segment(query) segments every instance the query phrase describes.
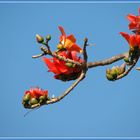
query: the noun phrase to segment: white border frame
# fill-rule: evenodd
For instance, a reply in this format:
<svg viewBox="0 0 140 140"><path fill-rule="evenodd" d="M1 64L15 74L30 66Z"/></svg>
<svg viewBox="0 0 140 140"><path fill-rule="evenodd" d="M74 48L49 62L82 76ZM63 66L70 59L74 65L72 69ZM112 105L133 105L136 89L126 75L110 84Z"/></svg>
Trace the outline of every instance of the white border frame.
<svg viewBox="0 0 140 140"><path fill-rule="evenodd" d="M103 4L121 4L119 3L126 4L139 3L140 5L140 1L132 1L134 0L128 1L123 0L125 1L118 0L120 1L101 1L103 0L95 1L91 1L93 0L87 1L73 1L75 0L69 1L54 1L56 0L48 1L47 0L41 1L14 1L16 0L12 1L13 0L9 1L2 1L0 0L0 4L44 4L42 3L47 4L47 3L50 4L87 4L91 3L92 5L92 3ZM85 139L90 140L95 139L99 140L100 139L105 139L109 140L114 139L112 140L120 139L127 140L131 140L135 139L136 140L140 140L140 137L0 137L0 140L5 140L9 139L13 140L22 139L20 140L27 139L35 140L40 139L49 139L51 140L56 139L60 140L69 139L67 140L72 139L82 140Z"/></svg>

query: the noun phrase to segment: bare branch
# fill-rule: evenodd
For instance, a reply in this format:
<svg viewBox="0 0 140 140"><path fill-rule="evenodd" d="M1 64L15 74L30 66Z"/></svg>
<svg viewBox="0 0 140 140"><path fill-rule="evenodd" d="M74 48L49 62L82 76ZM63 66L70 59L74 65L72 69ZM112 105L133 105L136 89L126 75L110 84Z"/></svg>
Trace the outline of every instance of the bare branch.
<svg viewBox="0 0 140 140"><path fill-rule="evenodd" d="M41 57L45 55L45 53L41 53L43 54L40 54L32 56L32 58L37 58Z"/></svg>
<svg viewBox="0 0 140 140"><path fill-rule="evenodd" d="M85 74L86 73L82 72L78 79L66 90L63 94L57 97L47 101L47 104L50 104L55 103L61 100L71 92L80 82L81 81L85 78Z"/></svg>
<svg viewBox="0 0 140 140"><path fill-rule="evenodd" d="M86 64L88 57L86 49L87 45L88 47L87 41L88 43L88 39L86 37L84 40L83 53L84 59Z"/></svg>
<svg viewBox="0 0 140 140"><path fill-rule="evenodd" d="M135 69L140 71L140 67L138 67Z"/></svg>
<svg viewBox="0 0 140 140"><path fill-rule="evenodd" d="M91 62L87 63L87 67L89 68L93 68L94 67L107 65L111 64L124 58L128 56L128 52L125 53L121 54L120 54L107 59L95 62Z"/></svg>
<svg viewBox="0 0 140 140"><path fill-rule="evenodd" d="M47 48L49 52L51 52L50 47L48 43L48 40L45 40L47 41L42 43L47 47Z"/></svg>
<svg viewBox="0 0 140 140"><path fill-rule="evenodd" d="M66 96L80 83L85 77L86 72L84 70L79 77L66 91L61 95L57 97L53 98L52 98L49 100L47 100L46 104L43 105L45 105L52 104L58 102L64 98ZM30 109L32 109L42 106L42 104L41 106L38 102L38 104L32 105Z"/></svg>

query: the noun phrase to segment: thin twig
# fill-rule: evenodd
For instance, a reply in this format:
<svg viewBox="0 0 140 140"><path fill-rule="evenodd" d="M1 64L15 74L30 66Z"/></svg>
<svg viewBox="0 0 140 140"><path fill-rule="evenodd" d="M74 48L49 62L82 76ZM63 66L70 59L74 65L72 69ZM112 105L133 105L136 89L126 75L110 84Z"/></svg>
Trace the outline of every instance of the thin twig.
<svg viewBox="0 0 140 140"><path fill-rule="evenodd" d="M57 97L53 98L52 98L46 102L47 103L43 105L45 105L52 104L58 102L64 98L66 96L80 83L85 77L86 72L84 70L79 77L66 91L61 95ZM30 107L32 108L29 109L33 109L42 106L40 104L36 104Z"/></svg>
<svg viewBox="0 0 140 140"><path fill-rule="evenodd" d="M140 67L138 67L135 69L140 71Z"/></svg>
<svg viewBox="0 0 140 140"><path fill-rule="evenodd" d="M122 74L118 76L115 80L118 80L128 75L129 73L133 68L136 64L139 58L139 57L135 60L134 60L132 65Z"/></svg>
<svg viewBox="0 0 140 140"><path fill-rule="evenodd" d="M52 104L57 102L61 100L71 92L80 82L81 81L85 78L85 74L86 73L82 72L78 79L66 90L63 94L57 97L47 101L47 104Z"/></svg>
<svg viewBox="0 0 140 140"><path fill-rule="evenodd" d="M86 49L88 40L86 37L84 40L83 53L84 59L86 64L88 57Z"/></svg>
<svg viewBox="0 0 140 140"><path fill-rule="evenodd" d="M108 59L103 60L95 62L91 62L87 63L87 67L89 68L93 68L94 67L107 65L111 64L124 58L127 56L128 56L128 52L122 54L120 54L112 57Z"/></svg>
<svg viewBox="0 0 140 140"><path fill-rule="evenodd" d="M50 47L48 43L48 40L46 40L46 44L44 41L43 43L47 48L49 52L51 52Z"/></svg>
<svg viewBox="0 0 140 140"><path fill-rule="evenodd" d="M78 65L79 66L83 65L81 64L83 63L80 63L71 59L69 59L57 54L57 53L49 51L49 53L47 49L48 48L43 47L39 48L47 55L48 55L58 58L60 60L74 64Z"/></svg>
<svg viewBox="0 0 140 140"><path fill-rule="evenodd" d="M41 53L43 54L40 54L32 56L32 58L37 58L41 57L45 55L45 53Z"/></svg>

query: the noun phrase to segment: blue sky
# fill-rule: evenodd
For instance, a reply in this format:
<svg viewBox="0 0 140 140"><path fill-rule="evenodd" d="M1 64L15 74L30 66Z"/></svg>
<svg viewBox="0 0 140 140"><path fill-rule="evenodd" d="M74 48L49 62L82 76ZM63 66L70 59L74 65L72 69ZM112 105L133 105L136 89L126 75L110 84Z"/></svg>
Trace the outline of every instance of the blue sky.
<svg viewBox="0 0 140 140"><path fill-rule="evenodd" d="M0 58L1 64L0 73L1 77L0 84L1 94L0 108L1 112L0 119L0 137L18 137L32 137L30 136L39 137L93 137L121 137L140 136L140 95L139 88L140 78L140 73L134 69L128 76L120 80L113 82L108 81L105 76L105 69L113 66L98 67L90 70L88 72L85 80L80 83L69 95L60 102L52 105L42 107L39 109L34 111L25 117L24 114L28 111L22 107L21 103L24 91L30 88L30 87L39 86L44 89L48 89L50 96L55 93L55 96L59 95L69 87L72 82L66 82L66 83L53 79L53 74L47 72L47 68L41 59L32 59L31 56L40 53L39 46L36 42L35 36L37 33L45 36L48 34L52 34L52 39L50 43L53 51L59 40L60 33L57 26L60 25L64 27L67 34L73 33L77 39L77 43L82 47L84 37L88 37L90 43L96 43L96 47L88 47L89 61L95 61L107 58L117 54L122 53L128 50L128 44L119 34L120 31L130 32L128 29L128 22L125 16L129 13L138 14L139 3L87 3L81 4L71 3L55 3L51 4L47 3L37 4L32 3L10 4L4 4L0 3L0 51L1 53ZM123 62L120 62L113 65L121 64ZM139 66L139 61L137 66Z"/></svg>

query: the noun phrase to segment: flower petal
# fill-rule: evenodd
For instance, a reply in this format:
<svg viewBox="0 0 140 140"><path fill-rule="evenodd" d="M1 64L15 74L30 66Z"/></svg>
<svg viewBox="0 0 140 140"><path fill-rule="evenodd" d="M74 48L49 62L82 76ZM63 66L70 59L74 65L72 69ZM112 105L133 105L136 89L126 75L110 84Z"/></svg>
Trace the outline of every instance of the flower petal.
<svg viewBox="0 0 140 140"><path fill-rule="evenodd" d="M136 20L136 16L132 14L128 14L127 17L127 19L131 22L137 21Z"/></svg>
<svg viewBox="0 0 140 140"><path fill-rule="evenodd" d="M67 49L70 51L75 51L81 53L82 53L83 50L76 44L74 44L69 48Z"/></svg>
<svg viewBox="0 0 140 140"><path fill-rule="evenodd" d="M67 39L74 43L76 42L76 39L72 33L71 35L67 36Z"/></svg>
<svg viewBox="0 0 140 140"><path fill-rule="evenodd" d="M62 26L58 26L59 29L62 35L62 36L66 36L66 34Z"/></svg>
<svg viewBox="0 0 140 140"><path fill-rule="evenodd" d="M137 27L137 23L135 23L131 22L129 25L129 29L135 29Z"/></svg>
<svg viewBox="0 0 140 140"><path fill-rule="evenodd" d="M120 33L127 41L129 44L130 36L130 35L124 32L120 32Z"/></svg>
<svg viewBox="0 0 140 140"><path fill-rule="evenodd" d="M137 36L134 35L130 36L129 43L131 47L132 47L136 46L137 42L136 41L136 37Z"/></svg>
<svg viewBox="0 0 140 140"><path fill-rule="evenodd" d="M60 41L63 46L65 43L66 38L66 34L62 26L58 26L59 29L62 35L60 37Z"/></svg>
<svg viewBox="0 0 140 140"><path fill-rule="evenodd" d="M60 72L57 68L54 63L50 61L50 59L43 57L42 59L48 67L50 72L52 72L56 74L60 74Z"/></svg>

